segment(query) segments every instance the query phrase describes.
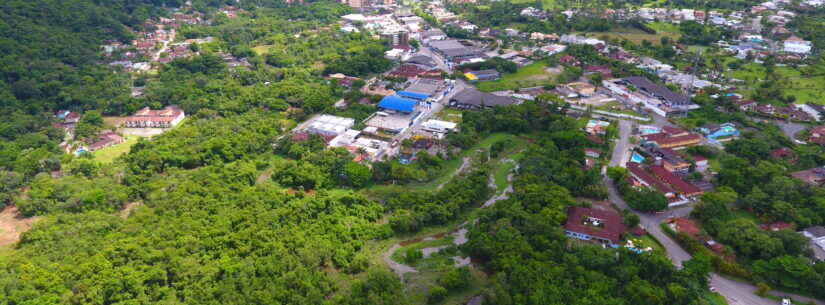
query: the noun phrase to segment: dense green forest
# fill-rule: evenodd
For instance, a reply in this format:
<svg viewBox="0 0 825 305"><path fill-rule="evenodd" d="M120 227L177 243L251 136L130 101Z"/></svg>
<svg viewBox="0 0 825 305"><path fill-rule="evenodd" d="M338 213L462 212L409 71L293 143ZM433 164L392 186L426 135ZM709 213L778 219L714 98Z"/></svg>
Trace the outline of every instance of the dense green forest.
<svg viewBox="0 0 825 305"><path fill-rule="evenodd" d="M469 241L457 250L474 258L473 268L491 279L480 291L493 304L701 304L712 263L701 255L678 270L660 253L638 253L568 240L562 230L567 208L607 197L598 169L585 169L583 148L609 149L603 144L593 144L581 131L579 122L565 115L566 109L549 96L514 106L463 112L461 130L444 139L447 154L420 153L411 165L389 160L368 165L354 161L346 149L328 149L320 136L296 141L287 131L310 114L337 112L330 106L339 98L358 99L363 95L323 79L330 72L365 77L391 69L392 63L382 57L387 46L367 34L340 32L334 22L352 9L326 0L296 6L268 0L248 1L238 4L249 12L231 20L214 11L236 1L195 1L186 9L181 0L159 1L16 1L5 2L0 13L0 73L0 206L15 203L22 215L39 217L17 244L0 252L0 304L410 304L412 292L381 260L384 243L462 222L470 223ZM101 115L125 115L145 106L156 108L172 104L181 106L189 116L184 123L152 139L141 139L113 163L99 163L86 154L69 156L58 147L65 134L52 126L51 112L62 109L84 112L84 121L102 121ZM174 9L204 12L214 23L181 27L182 38L216 37L216 42L203 45L201 55L172 61L149 75L127 75L98 64L100 43L107 40L131 40L132 30L148 19L169 14ZM413 189L412 184L432 181L445 172L458 151L474 147L492 134L506 134L522 142L511 197L483 210L479 207L494 194L490 180L495 171L484 164L513 142L479 147L471 168L433 189ZM472 276L467 267L448 270L427 291L432 304L468 286ZM816 194L798 185L798 215L775 215L765 206L768 217L792 217L796 221L821 222L822 212L812 206ZM527 23L538 29L597 30L611 23L599 19L564 21L558 17L552 21ZM799 258L797 251L758 258L753 271L767 278L785 261ZM635 68L598 57L590 47L569 50L587 62L614 65L617 75L633 74ZM229 69L218 53L229 53L249 60L249 68ZM519 20L478 11L468 12L499 27ZM130 97L130 89L137 78L148 83L142 97ZM370 104L345 110L360 116L374 109ZM758 180L740 186L730 181L729 188L746 193ZM779 202L781 185L763 190ZM784 247L798 245L794 239L779 235ZM494 8L512 12L514 6L493 3Z"/></svg>
<svg viewBox="0 0 825 305"><path fill-rule="evenodd" d="M825 262L811 264L807 238L789 229L767 231L760 228L757 224L780 222L793 224L799 229L825 224L825 188L812 186L786 175L791 172L810 168L825 163L825 156L814 147L806 145L793 145L776 126L760 125L762 132L748 132L740 139L731 141L723 152L707 149L696 150L710 158L719 158L721 167L716 182L718 189L704 196L691 215L703 223L703 233L726 245L725 256L742 264L745 268L745 275L751 275L757 281L784 288L807 293L820 298L825 297ZM769 153L776 148L795 146L793 159L775 159Z"/></svg>

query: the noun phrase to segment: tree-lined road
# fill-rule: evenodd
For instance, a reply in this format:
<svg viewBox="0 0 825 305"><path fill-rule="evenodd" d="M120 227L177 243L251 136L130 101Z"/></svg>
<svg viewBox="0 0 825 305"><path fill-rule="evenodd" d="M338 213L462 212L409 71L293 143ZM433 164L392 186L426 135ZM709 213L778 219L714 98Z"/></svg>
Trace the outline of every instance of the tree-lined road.
<svg viewBox="0 0 825 305"><path fill-rule="evenodd" d="M604 177L604 183L608 189L609 200L620 208L632 211L639 216L641 225L664 246L669 258L677 268L681 268L684 261L691 259L691 255L683 249L661 229L660 224L669 217L686 217L693 209L692 205L672 209L664 213L643 213L629 208L625 201L621 198L615 185L608 177ZM775 305L780 303L774 300L760 297L755 294L756 287L748 283L736 281L724 277L712 272L710 284L717 292L725 297L731 305ZM610 166L623 166L629 149L629 140L631 125L629 121L619 120L619 138L617 142L610 161ZM819 305L825 305L824 302L797 295L771 290L770 295L781 297L791 297L795 300L803 302L813 302ZM656 125L660 127L668 123L664 120L658 119Z"/></svg>

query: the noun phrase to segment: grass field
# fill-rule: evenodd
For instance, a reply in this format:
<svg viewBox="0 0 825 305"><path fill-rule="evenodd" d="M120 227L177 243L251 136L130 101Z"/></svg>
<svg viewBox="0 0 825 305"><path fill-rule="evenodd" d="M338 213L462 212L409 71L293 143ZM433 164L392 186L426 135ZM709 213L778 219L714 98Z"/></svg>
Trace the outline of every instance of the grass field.
<svg viewBox="0 0 825 305"><path fill-rule="evenodd" d="M558 9L562 9L563 7L558 4L555 0L541 0L542 6L543 9L548 10ZM535 2L534 0L511 0L508 2L516 4L525 4L523 3L531 4Z"/></svg>
<svg viewBox="0 0 825 305"><path fill-rule="evenodd" d="M679 39L680 35L676 29L676 32L666 31L660 31L656 34L649 34L638 29L632 28L617 28L608 32L589 32L587 36L592 36L598 38L606 37L610 38L625 39L635 44L640 44L646 40L655 45L661 44L661 37L669 37L674 41ZM663 28L665 26L659 26Z"/></svg>
<svg viewBox="0 0 825 305"><path fill-rule="evenodd" d="M646 24L646 25L652 29L656 30L659 33L669 33L676 34L680 33L680 30L678 25L672 23L666 22L650 22Z"/></svg>
<svg viewBox="0 0 825 305"><path fill-rule="evenodd" d="M133 136L127 136L124 142L120 144L104 148L93 152L94 159L102 163L111 163L119 156L129 152L131 147L137 142L139 137Z"/></svg>
<svg viewBox="0 0 825 305"><path fill-rule="evenodd" d="M708 292L703 296L704 304L711 305L728 305L728 304L725 298L721 295L717 293L709 292Z"/></svg>
<svg viewBox="0 0 825 305"><path fill-rule="evenodd" d="M477 86L479 90L488 92L495 91L507 90L548 85L555 83L554 75L546 72L547 65L543 62L537 62L520 68L516 73L510 73L502 75L501 79L493 81L477 82Z"/></svg>
<svg viewBox="0 0 825 305"><path fill-rule="evenodd" d="M796 103L809 103L825 104L825 75L810 77L803 76L799 70L792 67L776 67L775 70L782 80L787 81L783 94L787 96L791 95L796 97ZM738 69L727 72L728 76L745 81L745 85L739 86L745 90L742 93L747 96L751 94L748 89L766 77L766 71L764 65L757 63L748 63Z"/></svg>

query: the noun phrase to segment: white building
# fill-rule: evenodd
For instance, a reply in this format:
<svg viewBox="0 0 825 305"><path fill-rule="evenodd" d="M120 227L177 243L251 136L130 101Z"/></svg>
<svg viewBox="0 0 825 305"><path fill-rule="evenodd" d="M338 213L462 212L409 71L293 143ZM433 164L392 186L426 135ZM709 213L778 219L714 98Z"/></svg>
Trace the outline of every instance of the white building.
<svg viewBox="0 0 825 305"><path fill-rule="evenodd" d="M810 54L812 47L812 43L795 36L791 36L790 38L786 39L783 43L784 51L786 52L798 54Z"/></svg>
<svg viewBox="0 0 825 305"><path fill-rule="evenodd" d="M354 125L355 121L354 119L328 115L320 115L312 120L307 126L306 130L311 133L313 133L328 136L336 136L343 133Z"/></svg>
<svg viewBox="0 0 825 305"><path fill-rule="evenodd" d="M447 133L453 130L457 127L457 124L452 122L437 120L432 119L427 121L422 124L424 130L441 133Z"/></svg>

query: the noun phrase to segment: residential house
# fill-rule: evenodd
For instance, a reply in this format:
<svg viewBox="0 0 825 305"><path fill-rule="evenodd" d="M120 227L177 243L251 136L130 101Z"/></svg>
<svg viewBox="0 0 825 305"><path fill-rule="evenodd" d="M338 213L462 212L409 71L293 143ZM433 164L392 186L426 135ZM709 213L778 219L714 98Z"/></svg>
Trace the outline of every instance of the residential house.
<svg viewBox="0 0 825 305"><path fill-rule="evenodd" d="M670 148L665 148L653 146L647 149L648 153L653 156L657 160L657 164L659 163L666 169L671 172L687 173L690 170L691 164L684 159L679 153L674 150Z"/></svg>
<svg viewBox="0 0 825 305"><path fill-rule="evenodd" d="M752 100L738 100L733 103L742 111L751 112L756 110L757 105L756 101Z"/></svg>
<svg viewBox="0 0 825 305"><path fill-rule="evenodd" d="M643 145L654 145L660 147L677 149L698 144L700 143L702 138L700 135L678 128L669 126L664 126L661 132L656 133L641 135Z"/></svg>
<svg viewBox="0 0 825 305"><path fill-rule="evenodd" d="M790 176L797 179L807 183L815 186L822 185L825 180L825 167L816 167L811 169L790 173Z"/></svg>
<svg viewBox="0 0 825 305"><path fill-rule="evenodd" d="M662 166L658 165L653 165L649 167L651 173L663 181L671 186L681 194L687 197L694 197L702 194L703 193L699 188L684 180L680 177L676 175Z"/></svg>
<svg viewBox="0 0 825 305"><path fill-rule="evenodd" d="M631 178L638 182L643 186L650 187L662 193L665 197L672 198L676 196L676 191L671 187L659 179L655 177L642 168L640 164L635 162L628 162L626 165Z"/></svg>
<svg viewBox="0 0 825 305"><path fill-rule="evenodd" d="M566 235L572 238L583 240L594 240L614 248L620 247L622 235L626 232L626 227L622 221L622 217L617 213L610 211L580 207L569 207L567 220L564 226Z"/></svg>
<svg viewBox="0 0 825 305"><path fill-rule="evenodd" d="M825 260L825 227L821 226L816 226L805 229L801 233L810 239L812 244L816 247L819 249L814 248L814 253L816 258L820 260Z"/></svg>
<svg viewBox="0 0 825 305"><path fill-rule="evenodd" d="M770 153L771 157L775 159L795 159L795 153L789 148L785 147L781 147L773 150Z"/></svg>
<svg viewBox="0 0 825 305"><path fill-rule="evenodd" d="M575 57L571 55L564 55L559 58L559 59L561 63L568 65L574 66L578 66L581 64L579 60Z"/></svg>
<svg viewBox="0 0 825 305"><path fill-rule="evenodd" d="M725 123L723 124L708 124L698 129L702 133L703 133L710 142L717 143L734 139L740 136L740 133L733 123Z"/></svg>
<svg viewBox="0 0 825 305"><path fill-rule="evenodd" d="M601 151L597 149L589 148L585 148L584 151L586 156L592 158L599 158L601 155Z"/></svg>
<svg viewBox="0 0 825 305"><path fill-rule="evenodd" d="M825 125L821 125L823 126L818 126L813 128L810 132L810 136L808 140L808 142L823 145L825 145Z"/></svg>
<svg viewBox="0 0 825 305"><path fill-rule="evenodd" d="M92 143L88 147L88 151L91 152L104 148L123 143L125 141L122 137L111 130L104 130L97 135Z"/></svg>
<svg viewBox="0 0 825 305"><path fill-rule="evenodd" d="M601 65L589 65L584 68L585 75L586 74L593 74L597 73L601 74L602 78L604 79L608 79L613 78L612 75L612 71L610 67L609 66Z"/></svg>
<svg viewBox="0 0 825 305"><path fill-rule="evenodd" d="M812 42L804 40L796 36L792 36L788 38L783 42L783 50L786 52L806 55L811 53L812 47Z"/></svg>
<svg viewBox="0 0 825 305"><path fill-rule="evenodd" d="M160 110L153 110L148 107L145 107L137 111L134 115L127 117L124 123L127 128L169 128L177 125L184 119L185 115L183 110L176 106L168 106Z"/></svg>

